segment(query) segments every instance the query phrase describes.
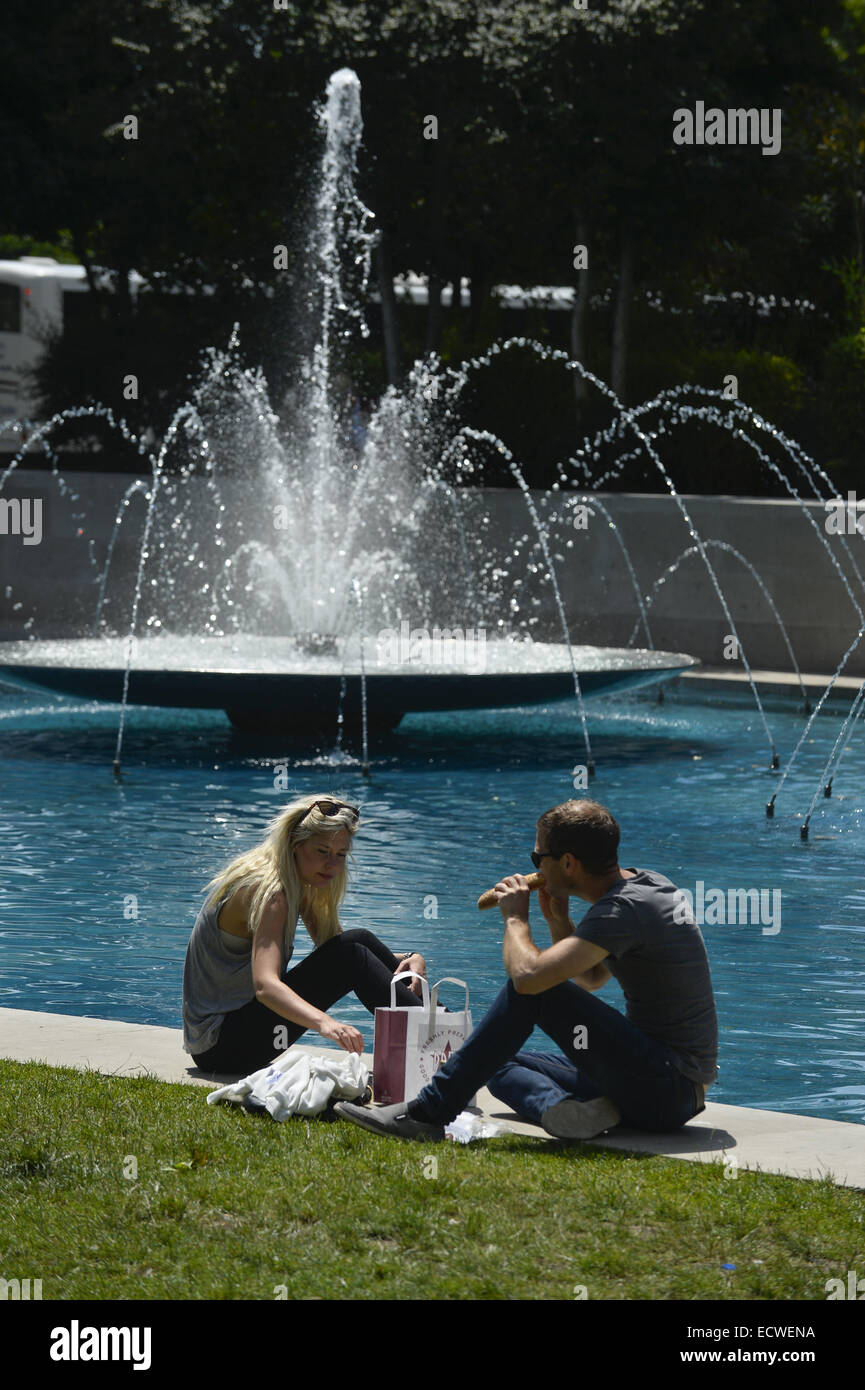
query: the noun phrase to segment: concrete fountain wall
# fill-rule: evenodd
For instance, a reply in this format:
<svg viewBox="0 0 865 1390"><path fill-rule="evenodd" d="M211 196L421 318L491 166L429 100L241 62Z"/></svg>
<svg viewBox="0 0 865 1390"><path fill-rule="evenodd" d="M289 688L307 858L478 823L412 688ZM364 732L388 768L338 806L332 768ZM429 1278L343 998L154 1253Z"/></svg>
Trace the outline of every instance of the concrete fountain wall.
<svg viewBox="0 0 865 1390"><path fill-rule="evenodd" d="M132 480L127 474L73 473L67 479L80 501L61 496L46 471L20 470L7 481L4 498L43 499L41 543L26 546L20 536L0 533L0 641L27 637L26 620L34 614L33 631L40 637L88 634L96 603L97 583L120 499ZM795 501L687 496L684 501L701 535L733 544L760 573L787 627L802 671L832 672L859 628L856 611L814 530ZM589 518L588 530L573 532L574 546L557 570L574 640L601 645L626 645L638 615L634 591L613 532L599 514ZM739 665L724 660L724 640L729 628L700 557L690 557L663 587L648 615L655 647L687 652L711 666ZM647 595L656 579L692 541L675 501L666 495L599 494L626 542L642 593ZM709 551L751 666L790 670L789 654L763 596L748 571L730 554L713 548ZM129 610L144 513L143 499L134 498L121 530L111 570L112 619ZM491 516L490 543L502 547L532 528L519 490L487 489L483 495ZM550 588L538 586L543 598L539 638L561 640ZM855 575L837 537L827 537L856 594ZM865 641L847 665L845 674L865 675ZM811 503L808 511L824 535L825 511L819 503ZM419 627L436 622L435 612L411 615ZM90 544L99 567L93 570L87 558ZM262 540L273 519L262 515ZM847 541L860 564L855 535ZM641 626L634 645L647 646ZM230 502L230 484L221 486Z"/></svg>

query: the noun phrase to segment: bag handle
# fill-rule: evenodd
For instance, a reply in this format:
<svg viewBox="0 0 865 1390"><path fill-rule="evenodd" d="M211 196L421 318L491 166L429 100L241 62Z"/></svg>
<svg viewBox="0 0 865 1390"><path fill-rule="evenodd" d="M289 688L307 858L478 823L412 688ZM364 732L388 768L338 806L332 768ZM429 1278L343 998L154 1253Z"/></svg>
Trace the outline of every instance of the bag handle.
<svg viewBox="0 0 865 1390"><path fill-rule="evenodd" d="M422 1001L424 1007L429 1007L430 1001L430 991L428 982L425 977L413 971L403 971L396 975L392 976L390 990L390 1008L397 1008L396 1001L395 991L397 983L405 981L410 977L421 980L422 990Z"/></svg>
<svg viewBox="0 0 865 1390"><path fill-rule="evenodd" d="M465 1011L468 1012L469 1002L469 991L466 982L455 977L442 977L432 988L430 992L430 1015L433 1017L438 1006L438 996L439 986L443 983L449 982L457 984L463 987L465 991Z"/></svg>

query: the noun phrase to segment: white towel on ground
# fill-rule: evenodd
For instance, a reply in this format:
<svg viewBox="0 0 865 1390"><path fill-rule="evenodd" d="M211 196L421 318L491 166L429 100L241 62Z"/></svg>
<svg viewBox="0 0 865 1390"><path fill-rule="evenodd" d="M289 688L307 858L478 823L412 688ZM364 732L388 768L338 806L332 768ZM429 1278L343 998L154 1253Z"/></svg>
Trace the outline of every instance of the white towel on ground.
<svg viewBox="0 0 865 1390"><path fill-rule="evenodd" d="M322 1112L332 1096L350 1100L361 1096L369 1083L369 1072L359 1055L322 1048L313 1053L297 1048L289 1048L269 1065L236 1082L210 1092L206 1098L209 1105L219 1101L242 1102L248 1100L265 1108L275 1120L282 1121L293 1115L314 1115Z"/></svg>

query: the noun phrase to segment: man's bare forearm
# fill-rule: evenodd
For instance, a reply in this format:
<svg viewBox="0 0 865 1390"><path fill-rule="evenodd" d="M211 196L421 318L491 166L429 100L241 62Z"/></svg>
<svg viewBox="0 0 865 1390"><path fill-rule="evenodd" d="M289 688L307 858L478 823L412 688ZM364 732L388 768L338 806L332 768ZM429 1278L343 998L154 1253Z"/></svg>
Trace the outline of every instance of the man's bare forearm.
<svg viewBox="0 0 865 1390"><path fill-rule="evenodd" d="M528 921L513 917L507 919L503 944L503 957L505 968L510 978L515 981L532 968L540 952L532 940Z"/></svg>
<svg viewBox="0 0 865 1390"><path fill-rule="evenodd" d="M552 944L554 944L575 934L575 926L569 918L564 922L554 923L548 922Z"/></svg>

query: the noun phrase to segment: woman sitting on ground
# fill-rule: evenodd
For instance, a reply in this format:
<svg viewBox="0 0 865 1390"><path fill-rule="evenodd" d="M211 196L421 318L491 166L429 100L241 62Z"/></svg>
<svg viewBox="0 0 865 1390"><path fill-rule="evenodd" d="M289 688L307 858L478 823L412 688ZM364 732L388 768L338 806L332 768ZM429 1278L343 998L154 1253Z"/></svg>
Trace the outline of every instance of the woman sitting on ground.
<svg viewBox="0 0 865 1390"><path fill-rule="evenodd" d="M306 797L291 803L274 819L264 842L234 860L208 886L209 894L197 918L188 944L183 981L183 1045L198 1067L206 1071L244 1074L260 1069L310 1029L349 1052L363 1053L363 1036L356 1028L331 1018L326 1010L352 991L369 1011L390 1004L391 978L407 970L425 975L425 959L417 953L395 956L370 930L341 928L336 912L347 887L346 862L359 821L359 811L336 798ZM316 948L289 971L298 917L302 918ZM399 1006L419 1005L420 981L395 986Z"/></svg>

